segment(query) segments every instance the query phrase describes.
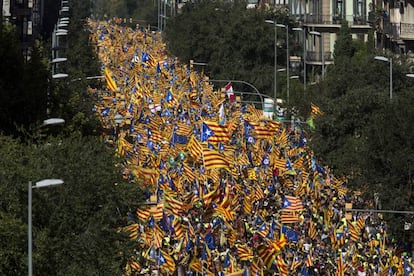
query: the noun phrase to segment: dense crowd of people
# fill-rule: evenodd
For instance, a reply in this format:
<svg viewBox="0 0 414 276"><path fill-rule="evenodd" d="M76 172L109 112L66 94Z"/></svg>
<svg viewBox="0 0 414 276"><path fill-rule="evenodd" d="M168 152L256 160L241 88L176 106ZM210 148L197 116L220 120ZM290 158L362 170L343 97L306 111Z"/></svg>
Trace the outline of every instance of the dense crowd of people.
<svg viewBox="0 0 414 276"><path fill-rule="evenodd" d="M160 34L142 26L131 28L117 24L114 20L98 21L90 20L91 41L96 45L106 82L105 89L91 89L91 94L96 100L95 109L105 127L112 132L104 136L124 162L122 166L124 176L142 187L146 194L146 202L137 203L137 208L128 214L128 224L122 228L137 243L136 254L126 266L126 273L147 274L157 271L165 275L411 275L412 259L408 255L397 252L387 235L387 225L377 213L346 212L347 203L358 209L374 208L373 203L362 194L346 188L346 179L334 177L328 166L319 163L308 145L309 134L303 129L292 129L280 122L263 117L263 112L255 106L241 103L229 94L229 89L215 88L206 77L174 58L168 56ZM318 116L317 107L313 106L312 116Z"/></svg>

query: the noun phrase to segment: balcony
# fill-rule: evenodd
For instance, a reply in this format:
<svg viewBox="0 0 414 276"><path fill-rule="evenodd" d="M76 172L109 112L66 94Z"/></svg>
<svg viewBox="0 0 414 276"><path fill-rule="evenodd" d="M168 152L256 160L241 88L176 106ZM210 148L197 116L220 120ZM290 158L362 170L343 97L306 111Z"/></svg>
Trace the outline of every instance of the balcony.
<svg viewBox="0 0 414 276"><path fill-rule="evenodd" d="M414 24L412 23L400 23L400 39L405 40L414 40Z"/></svg>
<svg viewBox="0 0 414 276"><path fill-rule="evenodd" d="M353 26L362 25L367 25L368 23L367 16L363 15L359 16L355 15L349 15L343 16L345 15L331 14L305 14L304 17L304 24L331 25L335 25L339 28L341 24L342 20L344 20L344 19L348 21L351 27Z"/></svg>
<svg viewBox="0 0 414 276"><path fill-rule="evenodd" d="M306 63L309 64L322 64L322 53L319 51L307 51L306 54ZM331 51L325 51L324 54L324 63L327 64L331 64L333 61L333 56Z"/></svg>

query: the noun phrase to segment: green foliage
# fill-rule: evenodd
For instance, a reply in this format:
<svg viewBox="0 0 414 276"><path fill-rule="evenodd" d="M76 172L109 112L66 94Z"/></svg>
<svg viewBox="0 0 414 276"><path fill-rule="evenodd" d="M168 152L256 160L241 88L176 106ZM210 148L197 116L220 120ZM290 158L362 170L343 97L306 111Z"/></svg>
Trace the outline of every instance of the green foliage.
<svg viewBox="0 0 414 276"><path fill-rule="evenodd" d="M352 58L355 52L355 48L353 44L352 38L349 27L348 26L348 22L344 19L341 24L341 27L338 34L337 38L335 42L334 59L336 63L338 59L345 58Z"/></svg>
<svg viewBox="0 0 414 276"><path fill-rule="evenodd" d="M2 61L0 64L0 113L0 130L9 134L16 134L16 124L20 125L22 123L21 118L21 107L18 102L21 94L24 90L24 84L22 81L21 76L24 69L23 57L21 52L17 34L15 28L8 24L5 23L0 25L0 58Z"/></svg>
<svg viewBox="0 0 414 276"><path fill-rule="evenodd" d="M180 14L168 20L164 34L167 44L168 51L184 63L188 63L191 59L197 62L205 62L209 63L204 69L206 74L212 79L227 79L242 80L252 83L261 93L272 94L274 66L274 26L265 23L265 19L274 19L278 21L287 23L286 15L258 9L246 9L246 3L242 1L235 1L231 6L221 1L201 1L197 3L187 3ZM286 62L286 53L281 49L278 53L280 63ZM279 38L283 41L284 35L280 34Z"/></svg>
<svg viewBox="0 0 414 276"><path fill-rule="evenodd" d="M324 99L319 98L320 106L326 115L315 121L316 130L312 139L312 146L316 154L332 167L335 174L347 176L351 187L363 190L368 197L373 197L374 192L378 192L380 197L383 209L400 210L411 210L411 204L414 199L412 191L412 161L414 154L414 148L412 142L414 129L411 125L410 120L413 116L410 105L413 101L413 96L409 92L413 84L404 75L410 65L409 60L393 57L393 87L394 97L390 101L389 92L389 64L374 60L375 53L372 48L371 40L364 44L350 40L345 27L342 31L335 46L335 63L328 72L326 82L322 83L326 88L326 92ZM397 236L406 240L413 240L413 236L403 232L403 222L408 219L401 215L388 216L391 227L391 232ZM396 195L391 198L389 194Z"/></svg>
<svg viewBox="0 0 414 276"><path fill-rule="evenodd" d="M27 222L27 184L29 180L36 181L47 178L61 178L66 182L61 186L51 187L33 190L33 260L35 273L39 275L99 275L104 271L110 275L120 275L122 271L121 267L130 256L130 242L115 230L118 226L125 225L127 212L142 199L142 193L138 186L125 183L116 167L114 155L99 139L82 137L75 135L67 138L57 137L36 145L32 144L24 145L8 137L0 136L1 145L0 152L2 156L0 163L0 217L1 241L13 241L0 245L0 260L0 271L2 275L24 274L27 269L27 254L25 250L27 246L26 232Z"/></svg>

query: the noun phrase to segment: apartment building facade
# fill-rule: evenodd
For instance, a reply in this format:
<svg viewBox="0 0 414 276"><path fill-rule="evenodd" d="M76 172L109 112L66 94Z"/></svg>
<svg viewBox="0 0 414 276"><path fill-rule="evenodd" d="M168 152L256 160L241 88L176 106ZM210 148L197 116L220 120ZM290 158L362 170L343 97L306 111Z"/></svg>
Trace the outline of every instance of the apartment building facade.
<svg viewBox="0 0 414 276"><path fill-rule="evenodd" d="M44 9L42 0L0 0L1 15L0 20L2 22L9 22L15 26L17 30L21 44L21 48L24 56L27 61L30 57L31 49L32 49L35 39L39 37L42 26L43 11Z"/></svg>
<svg viewBox="0 0 414 276"><path fill-rule="evenodd" d="M414 52L414 0L265 0L257 2L280 8L284 7L288 9L290 18L300 23L306 34L305 39L306 60L309 70L316 70L317 75L322 76L328 65L333 64L333 52L336 39L343 20L347 21L353 38L365 41L368 39L368 32L372 29L375 41L375 47L380 50L389 50L397 54L406 54Z"/></svg>

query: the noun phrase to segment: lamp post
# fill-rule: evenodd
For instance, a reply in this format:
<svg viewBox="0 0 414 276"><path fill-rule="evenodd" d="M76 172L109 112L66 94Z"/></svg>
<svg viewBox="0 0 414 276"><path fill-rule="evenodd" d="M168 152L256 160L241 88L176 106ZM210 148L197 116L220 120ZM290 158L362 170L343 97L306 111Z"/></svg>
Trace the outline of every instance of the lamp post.
<svg viewBox="0 0 414 276"><path fill-rule="evenodd" d="M60 185L64 183L64 181L60 179L45 179L40 181L36 182L34 186L32 186L32 181L28 181L28 275L31 276L33 275L33 271L32 250L32 189L35 188L39 188L57 185Z"/></svg>
<svg viewBox="0 0 414 276"><path fill-rule="evenodd" d="M383 61L385 62L389 62L390 66L389 67L389 92L390 100L392 99L393 89L392 81L393 83L392 74L392 58L388 58L383 56L375 56L374 59L377 60Z"/></svg>
<svg viewBox="0 0 414 276"><path fill-rule="evenodd" d="M274 34L274 109L276 114L277 108L277 27L286 28L286 33L287 37L286 38L288 42L288 39L288 27L285 25L276 23L276 21L272 20L265 20L266 23L275 25L274 26L275 31ZM289 75L288 67L289 61L288 59L287 61L287 75ZM289 56L288 49L288 43L287 44L287 57ZM287 81L288 85L289 87L289 81Z"/></svg>
<svg viewBox="0 0 414 276"><path fill-rule="evenodd" d="M306 68L306 29L303 29L299 27L295 27L297 28L292 28L293 31L299 31L303 33L303 57L302 55L303 61L304 74L303 77L304 78L303 81L304 91L306 91L306 73L307 75Z"/></svg>
<svg viewBox="0 0 414 276"><path fill-rule="evenodd" d="M61 118L49 118L51 119L47 119L43 121L42 126L46 126L60 124L64 124L65 122L65 120Z"/></svg>
<svg viewBox="0 0 414 276"><path fill-rule="evenodd" d="M68 74L62 73L56 73L58 74L53 74L52 77L53 79L57 79L66 78L68 77Z"/></svg>
<svg viewBox="0 0 414 276"><path fill-rule="evenodd" d="M325 64L324 53L323 36L323 34L319 32L315 31L310 31L309 34L317 36L320 38L321 55L322 71L322 79L324 79Z"/></svg>

